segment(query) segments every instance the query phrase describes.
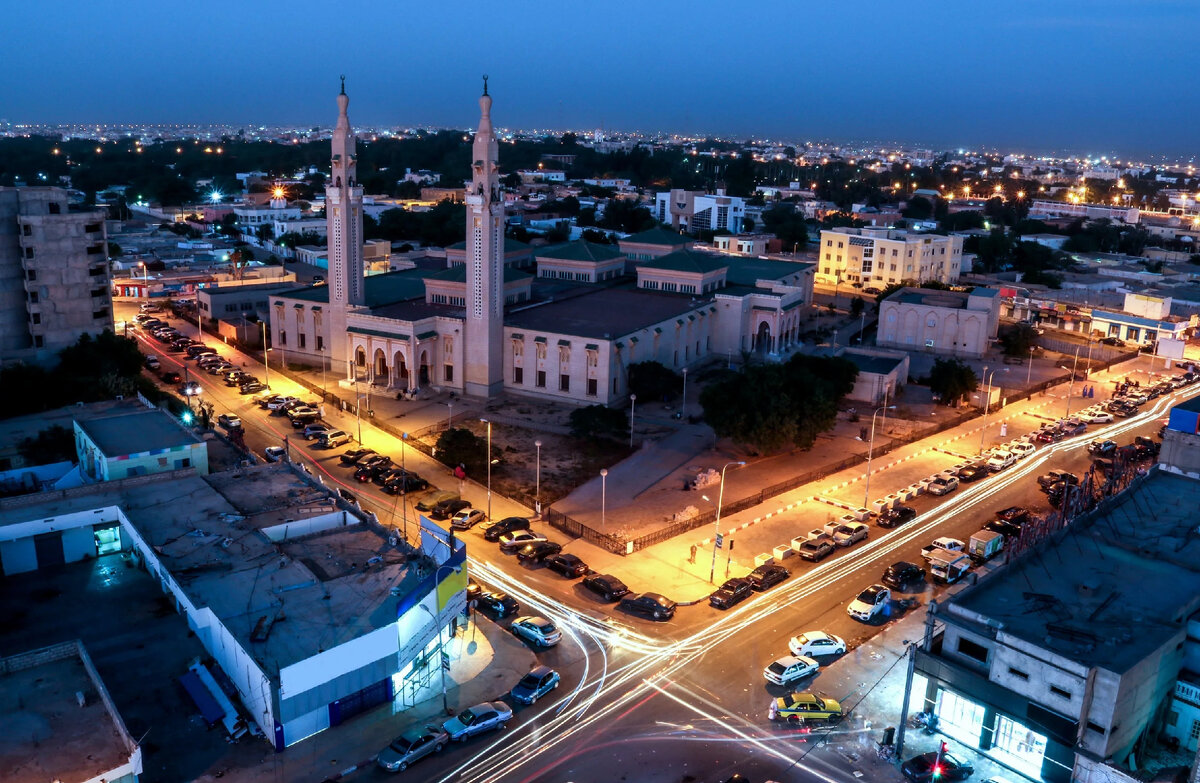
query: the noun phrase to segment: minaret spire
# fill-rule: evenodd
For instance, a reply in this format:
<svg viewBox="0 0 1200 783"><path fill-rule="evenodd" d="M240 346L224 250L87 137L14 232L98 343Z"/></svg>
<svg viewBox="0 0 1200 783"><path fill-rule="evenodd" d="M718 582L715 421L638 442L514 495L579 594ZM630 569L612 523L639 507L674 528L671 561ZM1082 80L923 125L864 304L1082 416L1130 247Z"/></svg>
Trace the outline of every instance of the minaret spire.
<svg viewBox="0 0 1200 783"><path fill-rule="evenodd" d="M366 305L364 280L362 188L356 180L356 147L355 136L348 117L349 98L345 91L345 77L341 76L341 90L336 97L338 116L331 140L331 173L325 188L329 277L329 328L330 354L333 366L340 370L344 367L349 375L352 369L346 329L346 314L349 307Z"/></svg>
<svg viewBox="0 0 1200 783"><path fill-rule="evenodd" d="M489 398L501 393L503 386L503 359L501 348L503 333L504 278L503 245L504 204L500 193L498 167L498 147L490 115L492 99L488 92L487 77L484 75L484 91L479 99L480 121L472 145L472 180L465 200L467 208L467 309L465 319L466 366L464 376L464 391L471 396Z"/></svg>

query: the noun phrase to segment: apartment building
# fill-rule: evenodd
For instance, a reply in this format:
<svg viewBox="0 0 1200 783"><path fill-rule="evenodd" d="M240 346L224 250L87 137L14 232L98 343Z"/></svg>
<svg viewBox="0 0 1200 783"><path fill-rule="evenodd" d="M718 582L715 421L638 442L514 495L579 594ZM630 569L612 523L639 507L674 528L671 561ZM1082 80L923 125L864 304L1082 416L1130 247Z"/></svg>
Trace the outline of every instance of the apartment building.
<svg viewBox="0 0 1200 783"><path fill-rule="evenodd" d="M948 284L956 283L961 273L963 238L959 236L948 236L913 233L905 230L867 227L861 228L840 227L821 231L817 282L830 284L845 283L861 288L884 288L894 283L936 281Z"/></svg>
<svg viewBox="0 0 1200 783"><path fill-rule="evenodd" d="M0 189L0 362L22 360L34 362L52 362L57 351L76 342L82 334L97 334L112 327L111 276L108 262L104 210L75 211L69 207L67 190L50 187L4 187Z"/></svg>
<svg viewBox="0 0 1200 783"><path fill-rule="evenodd" d="M716 194L707 194L702 191L688 191L680 189L656 193L655 216L662 223L668 224L672 229L695 235L704 230L714 231L725 230L733 234L741 233L745 214L745 199L728 196L723 188L718 188Z"/></svg>

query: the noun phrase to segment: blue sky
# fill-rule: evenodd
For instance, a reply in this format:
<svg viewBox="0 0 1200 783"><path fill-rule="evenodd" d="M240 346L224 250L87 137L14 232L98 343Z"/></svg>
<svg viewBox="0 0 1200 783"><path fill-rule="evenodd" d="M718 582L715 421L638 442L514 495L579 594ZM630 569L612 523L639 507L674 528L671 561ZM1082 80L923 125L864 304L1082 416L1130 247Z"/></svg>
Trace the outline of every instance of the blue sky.
<svg viewBox="0 0 1200 783"><path fill-rule="evenodd" d="M481 73L490 74L497 124L509 126L636 129L813 139L863 139L925 142L933 145L1134 154L1194 152L1200 120L1200 52L1193 40L1200 23L1200 3L1195 0L914 0L689 2L459 2L260 0L224 4L63 0L52 4L7 1L5 67L0 70L0 116L14 122L143 122L332 123L338 74L346 73L354 123L473 125Z"/></svg>

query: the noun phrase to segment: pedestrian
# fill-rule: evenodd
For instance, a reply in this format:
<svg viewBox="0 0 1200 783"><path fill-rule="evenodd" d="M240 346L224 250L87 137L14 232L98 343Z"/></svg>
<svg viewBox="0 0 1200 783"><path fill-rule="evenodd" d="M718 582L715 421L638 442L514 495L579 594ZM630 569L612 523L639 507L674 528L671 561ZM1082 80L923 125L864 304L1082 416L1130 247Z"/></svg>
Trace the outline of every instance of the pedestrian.
<svg viewBox="0 0 1200 783"><path fill-rule="evenodd" d="M689 563L694 564L696 562L697 546L698 545L692 544L690 548L690 552Z"/></svg>

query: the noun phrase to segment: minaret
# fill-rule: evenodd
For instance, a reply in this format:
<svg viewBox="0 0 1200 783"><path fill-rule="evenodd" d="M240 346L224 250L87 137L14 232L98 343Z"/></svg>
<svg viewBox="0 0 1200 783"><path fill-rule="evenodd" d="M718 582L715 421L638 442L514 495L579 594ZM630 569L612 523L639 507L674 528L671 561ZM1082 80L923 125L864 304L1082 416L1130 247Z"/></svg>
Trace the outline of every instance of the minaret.
<svg viewBox="0 0 1200 783"><path fill-rule="evenodd" d="M504 205L500 195L497 161L498 147L490 117L492 100L487 91L487 77L484 75L484 90L480 100L481 119L473 142L472 181L466 196L466 232L467 254L466 260L467 302L464 341L466 360L463 389L467 395L486 398L497 396L503 387L503 362L501 350L503 319L503 241Z"/></svg>
<svg viewBox="0 0 1200 783"><path fill-rule="evenodd" d="M327 225L329 308L329 343L327 350L331 360L331 371L345 373L349 378L353 364L349 352L346 311L348 307L365 305L363 243L362 189L356 179L356 158L355 139L347 114L349 99L344 90L344 76L337 100L339 114L332 138L332 173L327 183L325 204Z"/></svg>

